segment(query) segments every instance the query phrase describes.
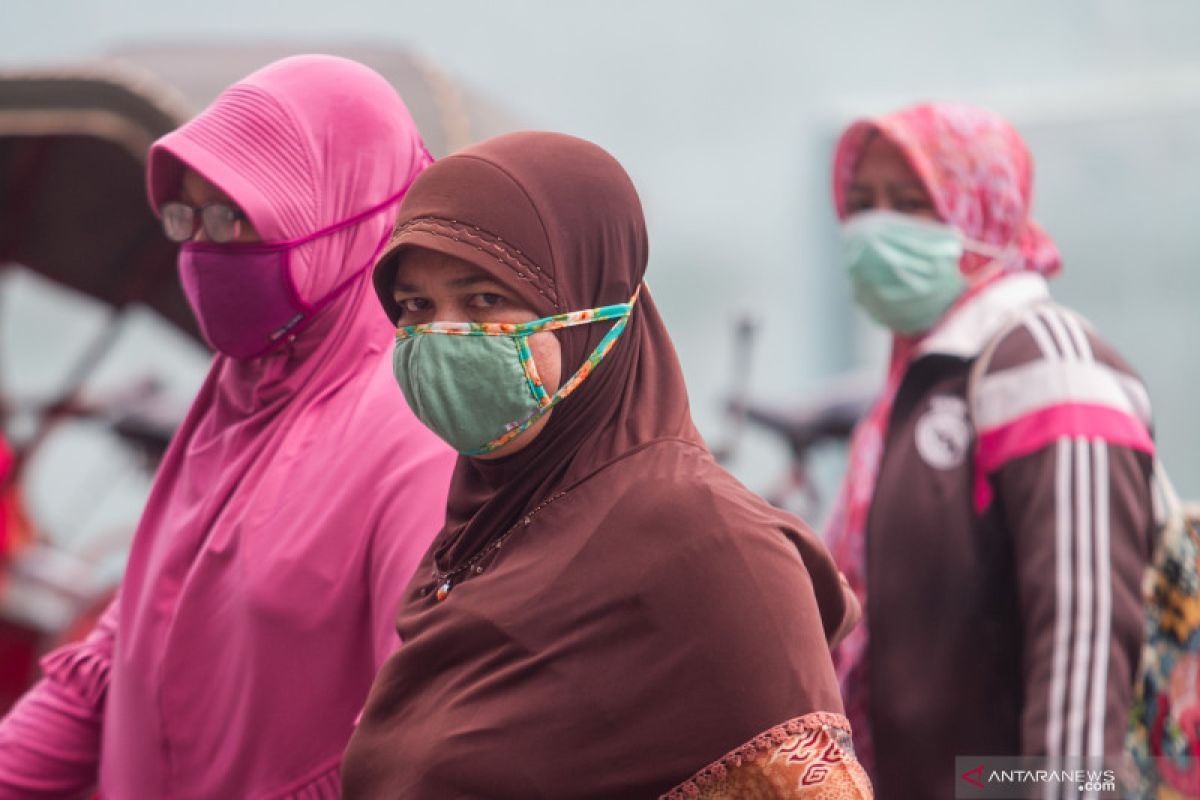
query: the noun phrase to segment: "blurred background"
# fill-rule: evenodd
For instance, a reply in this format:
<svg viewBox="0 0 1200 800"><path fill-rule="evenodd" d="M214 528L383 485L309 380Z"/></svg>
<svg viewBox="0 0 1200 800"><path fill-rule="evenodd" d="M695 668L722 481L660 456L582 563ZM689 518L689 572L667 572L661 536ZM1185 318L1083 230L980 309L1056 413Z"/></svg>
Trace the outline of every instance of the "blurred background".
<svg viewBox="0 0 1200 800"><path fill-rule="evenodd" d="M750 488L770 495L789 480L789 449L781 437L726 413L731 398L782 410L797 420L821 397L880 378L886 340L853 309L839 265L837 229L830 206L829 162L835 137L851 119L921 100L958 100L989 106L1014 122L1036 158L1035 213L1065 256L1057 297L1087 315L1142 373L1154 399L1161 452L1183 495L1200 496L1200 434L1190 418L1200 380L1194 367L1200 317L1192 309L1200 290L1200 5L1191 0L1059 0L843 2L484 2L430 3L310 0L173 3L145 0L5 0L0 7L0 402L4 434L16 451L19 496L7 497L10 539L52 544L27 547L23 567L0 586L0 615L28 632L31 651L45 646L46 631L62 632L115 583L162 444L204 376L208 360L173 284L173 252L158 236L141 192L141 157L151 140L201 109L225 85L272 59L297 52L331 52L363 60L385 74L405 96L435 155L506 130L537 128L568 132L601 143L626 166L641 192L651 231L650 283L676 341L700 428ZM836 444L811 458L818 495L788 499L818 523L842 464ZM0 671L22 667L0 644Z"/></svg>

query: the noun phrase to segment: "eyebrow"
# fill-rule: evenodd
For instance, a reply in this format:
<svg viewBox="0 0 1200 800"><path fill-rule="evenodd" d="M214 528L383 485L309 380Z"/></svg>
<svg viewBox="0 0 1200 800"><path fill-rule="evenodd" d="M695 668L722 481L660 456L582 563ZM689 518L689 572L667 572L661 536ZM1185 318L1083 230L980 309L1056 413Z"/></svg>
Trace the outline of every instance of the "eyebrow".
<svg viewBox="0 0 1200 800"><path fill-rule="evenodd" d="M226 196L218 195L203 198L199 198L194 194L185 189L181 189L179 195L178 199L182 202L194 208L201 208L205 206L215 204L224 205L240 213L245 214L244 210L234 201Z"/></svg>
<svg viewBox="0 0 1200 800"><path fill-rule="evenodd" d="M478 275L466 276L454 279L450 281L450 286L454 288L467 288L477 286L481 284L490 284L498 286L500 285L495 279L488 275Z"/></svg>
<svg viewBox="0 0 1200 800"><path fill-rule="evenodd" d="M921 181L913 179L904 179L897 181L891 181L887 183L885 188L889 190L894 190L898 189L907 190L918 190L929 194L925 186ZM847 186L847 191L870 192L875 188L871 185L857 182L852 182Z"/></svg>

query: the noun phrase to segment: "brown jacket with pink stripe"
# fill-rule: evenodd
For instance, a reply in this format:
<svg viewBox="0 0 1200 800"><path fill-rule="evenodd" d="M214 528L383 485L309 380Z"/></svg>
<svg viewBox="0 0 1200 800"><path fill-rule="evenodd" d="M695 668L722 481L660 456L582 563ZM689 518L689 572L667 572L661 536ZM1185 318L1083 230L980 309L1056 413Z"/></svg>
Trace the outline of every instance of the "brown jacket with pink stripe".
<svg viewBox="0 0 1200 800"><path fill-rule="evenodd" d="M1149 486L1153 455L1147 393L1128 365L1078 317L1050 304L1044 278L1025 273L1003 279L975 297L923 343L896 396L867 530L870 704L879 798L953 798L956 784L955 756L1024 755L1113 755L1121 751L1143 629L1139 582L1150 557L1155 528ZM973 392L973 417L968 411L968 379L974 359L997 334L1003 334Z"/></svg>

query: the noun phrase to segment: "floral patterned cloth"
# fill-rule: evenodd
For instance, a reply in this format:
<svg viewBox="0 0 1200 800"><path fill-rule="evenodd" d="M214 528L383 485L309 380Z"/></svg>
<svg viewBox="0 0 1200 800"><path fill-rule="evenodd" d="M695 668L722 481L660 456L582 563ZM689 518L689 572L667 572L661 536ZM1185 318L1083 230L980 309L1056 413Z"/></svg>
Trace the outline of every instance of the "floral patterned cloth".
<svg viewBox="0 0 1200 800"><path fill-rule="evenodd" d="M1200 519L1194 507L1180 514L1164 529L1162 541L1146 583L1147 635L1130 715L1131 725L1125 746L1130 757L1125 778L1129 797L1169 800L1200 796L1200 657Z"/></svg>
<svg viewBox="0 0 1200 800"><path fill-rule="evenodd" d="M836 147L833 169L833 193L838 219L846 219L846 195L864 150L874 135L882 135L897 146L928 192L940 219L958 229L966 238L1001 249L997 274L975 283L938 324L943 324L967 298L1006 273L1031 270L1050 277L1060 270L1060 257L1052 240L1029 215L1032 187L1032 161L1025 145L1013 127L993 112L967 105L938 103L912 106L882 117L854 122L841 136ZM884 389L851 438L848 469L826 529L826 538L837 562L866 610L865 531L891 409L897 390L922 337L895 336ZM869 634L867 624L858 625L834 654L848 715L855 729L859 759L870 769L873 759L869 725L866 662ZM994 261L987 257L967 252L959 265L969 277Z"/></svg>
<svg viewBox="0 0 1200 800"><path fill-rule="evenodd" d="M865 772L856 759L848 722L843 716L817 711L770 729L700 772L662 796L661 800L779 800L868 800L873 797L873 790Z"/></svg>

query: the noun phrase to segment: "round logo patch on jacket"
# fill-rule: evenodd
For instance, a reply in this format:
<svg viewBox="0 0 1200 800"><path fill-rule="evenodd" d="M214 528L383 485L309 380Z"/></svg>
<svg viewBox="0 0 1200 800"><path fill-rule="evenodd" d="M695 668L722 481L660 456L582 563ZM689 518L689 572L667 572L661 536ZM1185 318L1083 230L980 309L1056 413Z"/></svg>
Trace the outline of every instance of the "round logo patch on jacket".
<svg viewBox="0 0 1200 800"><path fill-rule="evenodd" d="M961 466L967 454L971 438L971 431L967 413L966 403L963 398L948 396L935 396L930 399L930 407L915 424L915 437L917 449L923 460L933 468L945 470Z"/></svg>

